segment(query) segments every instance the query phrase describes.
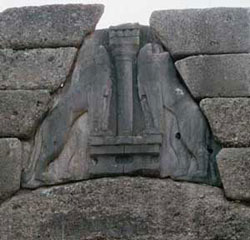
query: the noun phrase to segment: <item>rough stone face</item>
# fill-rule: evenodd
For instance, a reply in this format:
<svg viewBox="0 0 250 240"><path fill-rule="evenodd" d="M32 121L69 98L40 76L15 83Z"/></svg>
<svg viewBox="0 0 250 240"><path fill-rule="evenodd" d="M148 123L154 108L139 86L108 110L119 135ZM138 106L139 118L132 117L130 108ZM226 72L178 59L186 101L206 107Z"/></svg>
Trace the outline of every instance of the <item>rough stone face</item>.
<svg viewBox="0 0 250 240"><path fill-rule="evenodd" d="M228 198L235 200L239 200L250 201L250 172L249 174L250 168L250 148L226 148L221 150L217 156L217 160L222 180L225 193Z"/></svg>
<svg viewBox="0 0 250 240"><path fill-rule="evenodd" d="M91 180L79 183L49 188L40 189L32 192L25 192L14 197L9 201L1 205L0 212L0 225L1 239L33 240L38 239L81 239L85 240L94 239L106 239L115 240L119 239L148 240L210 240L214 239L241 240L250 240L250 231L249 227L250 221L250 208L244 205L226 201L222 191L218 188L194 184L174 182L170 180L166 180L122 177L124 178Z"/></svg>
<svg viewBox="0 0 250 240"><path fill-rule="evenodd" d="M250 131L249 133L250 125L250 98L215 98L209 99L204 99L200 102L200 106L208 120L216 140L220 142L224 147L233 147L250 146Z"/></svg>
<svg viewBox="0 0 250 240"><path fill-rule="evenodd" d="M165 46L176 59L184 56L201 54L238 53L250 52L249 29L250 24L249 17L249 8L213 8L211 9L197 9L175 10L170 10L156 11L151 14L150 25L156 33Z"/></svg>
<svg viewBox="0 0 250 240"><path fill-rule="evenodd" d="M52 5L37 7L25 7L8 9L1 13L0 14L0 48L12 48L17 49L30 48L49 47L72 46L79 46L85 36L89 33L94 31L96 25L102 14L104 9L104 5L93 5L70 4L66 5Z"/></svg>
<svg viewBox="0 0 250 240"><path fill-rule="evenodd" d="M22 161L21 154L22 154L21 147L21 143L18 139L12 138L3 138L1 139L0 140L0 202L14 193L20 188L21 176L22 163L20 162Z"/></svg>
<svg viewBox="0 0 250 240"><path fill-rule="evenodd" d="M70 71L73 64L74 57L76 53L77 48L60 48L56 49L38 49L22 51L14 51L10 49L0 50L0 89L24 89L28 90L39 89L48 89L52 91L56 90L60 85L64 83Z"/></svg>
<svg viewBox="0 0 250 240"><path fill-rule="evenodd" d="M73 181L85 179L89 177L88 169L89 165L88 141L88 119L87 114L84 114L76 120L72 127L70 131L63 149L59 156L55 158L53 162L50 163L46 170L43 174L44 179L46 179L46 185L49 185ZM24 171L22 176L24 181L22 183L22 187L32 187L26 183L25 179L27 176L29 170L34 168L28 164L35 164L31 161L28 161L24 167ZM36 148L41 144L43 144L44 139L41 138L41 133L42 129L39 130L36 136L36 144L33 150L33 154L41 153Z"/></svg>
<svg viewBox="0 0 250 240"><path fill-rule="evenodd" d="M43 118L44 114L48 109L48 105L50 98L50 96L48 92L44 90L39 91L21 90L15 91L9 90L0 91L0 137L12 137L27 138L31 136L36 128L39 122Z"/></svg>
<svg viewBox="0 0 250 240"><path fill-rule="evenodd" d="M250 96L250 54L227 54L225 55L213 55L195 56L186 58L175 63L176 66L183 79L193 96L198 99L208 97L239 97Z"/></svg>

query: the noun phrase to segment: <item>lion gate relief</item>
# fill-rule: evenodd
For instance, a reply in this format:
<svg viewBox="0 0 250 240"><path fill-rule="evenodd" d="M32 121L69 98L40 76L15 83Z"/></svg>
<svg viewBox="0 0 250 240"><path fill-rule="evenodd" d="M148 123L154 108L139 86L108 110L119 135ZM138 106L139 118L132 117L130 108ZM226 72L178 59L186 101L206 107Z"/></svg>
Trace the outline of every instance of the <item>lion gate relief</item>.
<svg viewBox="0 0 250 240"><path fill-rule="evenodd" d="M84 157L80 159L85 165L83 179L103 176L126 175L133 175L163 177L170 177L174 179L206 183L214 185L220 185L215 158L219 148L214 142L207 123L198 106L190 95L176 71L172 58L164 49L148 28L133 24L126 24L105 30L97 31L83 43L70 82L65 86L55 102L53 107L37 131L34 142L34 149L31 155L28 169L23 175L24 186L29 187L57 183L48 175L48 170L64 149L70 136L73 126L82 116L86 116L88 134L77 138L77 149L84 146L80 144L85 137ZM78 180L68 176L65 180Z"/></svg>

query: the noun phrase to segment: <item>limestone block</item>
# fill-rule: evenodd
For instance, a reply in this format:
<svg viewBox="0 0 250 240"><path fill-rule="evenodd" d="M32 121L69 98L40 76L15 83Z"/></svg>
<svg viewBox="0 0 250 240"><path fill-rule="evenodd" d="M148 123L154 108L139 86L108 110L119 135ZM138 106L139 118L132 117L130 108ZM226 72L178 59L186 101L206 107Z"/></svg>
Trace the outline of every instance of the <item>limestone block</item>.
<svg viewBox="0 0 250 240"><path fill-rule="evenodd" d="M190 91L195 98L199 99L207 97L239 97L250 96L250 54L226 54L222 55L212 55L196 56L190 57L177 61L175 64L179 72Z"/></svg>
<svg viewBox="0 0 250 240"><path fill-rule="evenodd" d="M228 198L235 200L239 200L250 201L250 148L226 148L221 150L217 157L218 166L220 171L220 174L222 181L225 193Z"/></svg>
<svg viewBox="0 0 250 240"><path fill-rule="evenodd" d="M0 206L0 230L2 239L32 240L37 239L85 239L140 240L197 240L206 239L249 240L250 232L249 226L250 220L250 207L225 200L222 189L209 186L158 179L121 177L119 178L104 178L96 180L91 180L49 188L45 188L18 195Z"/></svg>
<svg viewBox="0 0 250 240"><path fill-rule="evenodd" d="M75 48L58 48L56 49L42 49L26 50L14 51L10 49L0 50L0 89L24 89L28 90L39 89L48 89L52 91L56 90L59 86L65 82L67 76L69 75L77 49Z"/></svg>
<svg viewBox="0 0 250 240"><path fill-rule="evenodd" d="M200 102L200 106L208 120L209 123L216 140L221 143L225 147L233 147L250 146L250 131L249 133L250 125L250 98L207 98L209 99L204 99Z"/></svg>
<svg viewBox="0 0 250 240"><path fill-rule="evenodd" d="M50 95L48 91L42 90L38 91L24 90L17 90L19 91L11 90L4 90L0 92L0 137L8 137L29 138L34 132L39 122L42 118L49 107L48 104L50 99Z"/></svg>
<svg viewBox="0 0 250 240"><path fill-rule="evenodd" d="M102 14L104 9L104 5L92 5L70 4L65 5L51 5L36 7L30 7L14 8L8 9L1 13L0 14L0 48L10 48L19 49L30 48L49 47L72 46L79 46L85 36L89 33L94 31L96 25Z"/></svg>
<svg viewBox="0 0 250 240"><path fill-rule="evenodd" d="M0 202L5 199L12 195L14 193L19 190L20 186L21 179L22 159L21 143L18 139L14 138L1 138L0 141Z"/></svg>
<svg viewBox="0 0 250 240"><path fill-rule="evenodd" d="M249 30L250 25L249 16L250 16L248 8L213 8L209 9L197 9L175 10L165 10L153 12L150 19L150 25L170 53L176 58L180 58L184 56L203 54L235 53L245 53L250 51Z"/></svg>

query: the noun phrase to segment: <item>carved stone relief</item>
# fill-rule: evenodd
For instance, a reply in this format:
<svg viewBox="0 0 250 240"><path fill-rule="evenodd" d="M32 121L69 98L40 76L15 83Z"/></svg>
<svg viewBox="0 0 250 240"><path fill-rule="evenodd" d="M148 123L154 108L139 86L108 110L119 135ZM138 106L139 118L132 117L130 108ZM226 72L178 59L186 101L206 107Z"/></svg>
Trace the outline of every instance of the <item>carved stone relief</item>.
<svg viewBox="0 0 250 240"><path fill-rule="evenodd" d="M175 179L199 182L215 185L220 185L215 156L220 148L214 142L207 123L198 106L189 94L178 75L171 57L154 38L149 29L135 24L127 24L100 31L96 31L94 35L85 41L80 51L70 84L65 87L47 116L37 132L34 142L34 149L31 155L29 167L23 174L23 186L32 188L42 185L53 184L64 181L62 176L59 181L56 171L51 170L55 165L58 170L61 161L64 166L68 160L60 160L60 156L71 140L72 129L82 129L74 125L83 115L87 117L88 132L77 135L85 138L84 142L75 137L76 146L80 147L79 142L83 142L84 153L74 157L82 160L82 165L83 172L75 176L74 171L69 174L67 181L101 176L124 175L134 175L164 177L171 177Z"/></svg>

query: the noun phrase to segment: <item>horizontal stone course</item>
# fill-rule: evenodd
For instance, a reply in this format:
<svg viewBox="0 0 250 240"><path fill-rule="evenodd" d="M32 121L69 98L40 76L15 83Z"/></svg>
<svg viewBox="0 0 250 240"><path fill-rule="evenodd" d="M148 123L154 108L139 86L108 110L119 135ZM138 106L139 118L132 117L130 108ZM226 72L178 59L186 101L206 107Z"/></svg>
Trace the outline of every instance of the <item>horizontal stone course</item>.
<svg viewBox="0 0 250 240"><path fill-rule="evenodd" d="M150 19L150 25L165 46L175 58L180 58L186 56L201 54L239 53L246 53L250 51L249 31L250 23L250 12L248 8L209 8L207 9L196 9L174 10L162 10L153 12Z"/></svg>
<svg viewBox="0 0 250 240"><path fill-rule="evenodd" d="M200 106L208 121L210 125L212 131L215 138L222 146L227 147L245 147L250 146L250 98L207 98L200 101Z"/></svg>
<svg viewBox="0 0 250 240"><path fill-rule="evenodd" d="M37 7L30 7L14 8L8 9L1 13L0 14L0 48L9 48L20 49L29 48L74 46L78 47L81 43L84 37L89 33L93 32L97 23L102 15L104 9L104 5L94 5L68 4L66 5L49 5Z"/></svg>
<svg viewBox="0 0 250 240"><path fill-rule="evenodd" d="M250 148L226 148L221 150L217 156L217 160L224 189L226 196L231 199L235 200L250 201Z"/></svg>
<svg viewBox="0 0 250 240"><path fill-rule="evenodd" d="M74 59L77 49L75 48L58 48L56 49L34 49L25 51L21 50L17 51L9 49L0 50L0 90L9 89L20 89L25 90L44 89L48 89L53 92L62 84L66 81L66 77L69 75Z"/></svg>
<svg viewBox="0 0 250 240"><path fill-rule="evenodd" d="M6 239L32 240L37 239L61 239L62 235L66 239L100 239L167 240L196 240L207 239L248 240L250 235L249 223L250 219L250 207L226 201L221 190L215 187L195 184L176 182L169 180L121 177L116 179L105 178L41 189L24 194L17 195L0 207L0 216L1 222L0 226L1 238Z"/></svg>
<svg viewBox="0 0 250 240"><path fill-rule="evenodd" d="M250 54L226 54L222 55L210 55L196 56L190 57L177 61L175 64L179 72L190 91L193 96L198 99L209 97L246 97L250 96Z"/></svg>
<svg viewBox="0 0 250 240"><path fill-rule="evenodd" d="M29 138L34 132L38 126L38 124L41 120L45 113L49 108L48 104L50 100L50 95L48 91L42 90L38 90L34 91L30 90L2 90L0 93L0 137L8 137Z"/></svg>
<svg viewBox="0 0 250 240"><path fill-rule="evenodd" d="M22 162L22 156L21 143L18 139L14 138L0 138L0 202L11 196L13 194L20 188L21 176L22 165L21 160Z"/></svg>

